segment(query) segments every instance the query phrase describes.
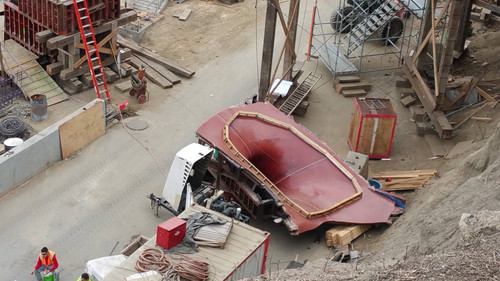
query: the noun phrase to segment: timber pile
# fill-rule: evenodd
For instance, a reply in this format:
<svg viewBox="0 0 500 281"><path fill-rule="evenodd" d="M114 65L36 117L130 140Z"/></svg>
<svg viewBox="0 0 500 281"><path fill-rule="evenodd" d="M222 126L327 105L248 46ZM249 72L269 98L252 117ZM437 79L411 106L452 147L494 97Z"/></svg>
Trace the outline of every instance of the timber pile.
<svg viewBox="0 0 500 281"><path fill-rule="evenodd" d="M163 88L171 88L176 84L182 82L178 75L188 78L195 74L195 72L186 68L174 61L160 55L140 46L135 42L118 35L118 44L131 50L133 54L130 60L126 60L131 66L137 69L142 66L145 70L145 74L148 79Z"/></svg>
<svg viewBox="0 0 500 281"><path fill-rule="evenodd" d="M422 188L428 181L434 178L438 171L434 169L425 169L423 170L395 171L385 171L373 174L371 178L378 180L382 185L381 189L387 191L396 191L413 190Z"/></svg>
<svg viewBox="0 0 500 281"><path fill-rule="evenodd" d="M365 82L361 82L360 77L354 76L348 75L350 76L337 76L335 84L335 88L337 92L345 97L351 97L366 96L367 92L371 90L372 85Z"/></svg>
<svg viewBox="0 0 500 281"><path fill-rule="evenodd" d="M350 243L355 239L365 232L370 229L372 225L348 225L344 226L340 225L326 231L326 242L328 247L335 246L344 246Z"/></svg>

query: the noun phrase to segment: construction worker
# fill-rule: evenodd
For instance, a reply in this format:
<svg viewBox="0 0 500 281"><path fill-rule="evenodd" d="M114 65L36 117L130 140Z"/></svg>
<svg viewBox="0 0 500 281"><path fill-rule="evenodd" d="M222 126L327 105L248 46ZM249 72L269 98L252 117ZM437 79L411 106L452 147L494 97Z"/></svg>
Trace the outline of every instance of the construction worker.
<svg viewBox="0 0 500 281"><path fill-rule="evenodd" d="M58 263L55 252L51 251L49 251L47 247L43 247L39 256L36 264L30 274L33 275L34 272L38 281L42 281L41 271L48 275L51 271L52 272L54 276L54 280L58 280L57 277L56 269L58 268Z"/></svg>
<svg viewBox="0 0 500 281"><path fill-rule="evenodd" d="M75 281L91 281L90 276L89 278L89 274L85 273L84 273Z"/></svg>

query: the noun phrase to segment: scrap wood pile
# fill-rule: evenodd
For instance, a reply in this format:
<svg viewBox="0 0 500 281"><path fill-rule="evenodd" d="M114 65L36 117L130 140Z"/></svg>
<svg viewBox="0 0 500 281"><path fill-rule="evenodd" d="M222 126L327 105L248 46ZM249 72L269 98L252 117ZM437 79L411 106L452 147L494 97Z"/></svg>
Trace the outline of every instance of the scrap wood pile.
<svg viewBox="0 0 500 281"><path fill-rule="evenodd" d="M373 174L371 177L379 181L382 185L381 190L392 191L413 190L422 188L428 181L434 178L438 171L434 169L426 169L424 170L395 171L385 171Z"/></svg>
<svg viewBox="0 0 500 281"><path fill-rule="evenodd" d="M189 78L195 74L195 72L182 66L178 63L170 59L153 52L139 45L135 42L118 35L118 44L131 50L134 55L126 62L135 68L144 67L146 76L151 81L163 88L170 88L181 82L180 76Z"/></svg>

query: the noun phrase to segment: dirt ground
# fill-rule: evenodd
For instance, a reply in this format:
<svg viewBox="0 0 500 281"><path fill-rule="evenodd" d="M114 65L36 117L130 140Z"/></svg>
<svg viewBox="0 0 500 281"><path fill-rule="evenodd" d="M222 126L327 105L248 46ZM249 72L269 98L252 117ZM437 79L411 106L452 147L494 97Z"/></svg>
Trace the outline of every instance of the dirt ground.
<svg viewBox="0 0 500 281"><path fill-rule="evenodd" d="M341 264L327 261L331 253L322 240L320 244L312 244L314 233L306 233L302 236L283 239L287 234L281 225L263 227L274 227L271 237L274 246L284 257L274 256L272 262L280 259L290 261L297 257L286 256L292 242L298 248L316 252L303 269L281 271L286 265L267 265L268 271L261 279L270 280L499 280L498 265L500 258L498 229L490 232L479 233L470 240L464 239L458 227L462 213L476 214L481 210L500 210L500 164L499 155L500 143L499 106L495 109L487 106L478 116L491 117L493 122L485 123L470 120L461 127L454 138L442 143L448 149L459 141L474 140L473 144L462 153L450 159L433 158L424 139L416 134L409 110L401 105L394 87L394 79L403 74L399 71L388 71L377 73L363 74L362 78L375 86L369 97L390 97L398 114L398 119L390 161L370 161L370 169L375 172L392 169L403 170L433 168L438 169L438 177L419 191L400 193L408 199L405 213L390 226L377 226L353 242L353 246L360 254L360 259L355 263ZM164 17L147 32L141 45L194 70L210 65L216 59L237 53L250 44L255 44L255 51L245 57L250 61L225 61L245 68L259 58L259 65L262 51L261 40L265 15L266 1L258 0L226 5L214 0L187 0L181 4L170 1L163 13ZM297 117L296 121L308 128L340 155L344 157L349 149L345 140L352 107L351 100L338 99L339 95L332 90L332 77L326 77L310 96L311 107L305 117ZM498 78L499 69L500 33L497 25L476 32L475 38L469 47L470 52L464 56L453 70L453 75L474 75L487 80ZM150 102L141 107L130 101L131 114L151 119L156 114L156 110L168 110L167 102ZM304 1L299 20L301 38L298 43L301 59L308 41L304 39L310 17L311 1ZM182 107L181 99L195 99L188 93L167 93L151 84L152 93L159 94L173 106ZM154 124L152 131L165 129L168 124L175 134L192 137L192 132L183 131L185 124L176 120L165 120L163 124ZM326 70L320 61L310 60L306 65L307 71ZM172 15L187 8L193 10L187 21L180 21ZM188 121L201 122L209 116L198 113L187 116ZM452 121L458 122L471 113L467 109L452 116ZM199 93L201 97L198 106L203 106L202 97L209 103L216 103ZM113 96L119 102L129 94ZM275 45L275 54L280 52L281 42ZM188 108L185 112L193 113L196 108ZM183 84L194 83L187 79L183 79ZM229 74L221 71L221 75L237 75L237 73ZM89 95L87 101L93 99L93 95ZM151 137L150 142L154 144L155 138ZM205 79L196 75L195 79ZM206 81L214 84L219 81Z"/></svg>
<svg viewBox="0 0 500 281"><path fill-rule="evenodd" d="M380 226L371 230L354 242L354 248L360 251L361 257L356 264L341 264L329 262L325 259L308 262L304 269L269 272L260 279L267 280L449 280L454 278L464 280L499 280L498 264L499 258L499 234L481 235L470 241L465 241L457 227L462 213L476 213L481 210L500 210L499 167L500 129L498 125L499 115L497 109L488 108L477 115L493 118L492 123L466 122L452 139L442 143L448 150L459 141L474 140L474 144L461 154L455 156L451 159L436 159L429 155L424 139L416 135L414 123L410 121L408 110L398 106L398 123L396 132L399 136L395 161L370 161L371 171L436 168L439 176L420 191L402 193L408 201L405 213L390 226ZM165 17L148 32L141 44L192 69L203 65L212 59L238 50L242 46L249 43L249 39L241 36L243 29L255 26L257 21L261 27L265 13L265 2L258 0L254 2L248 1L228 6L214 1L187 1L181 4L170 2L163 13ZM498 26L481 26L476 29L469 51L457 62L451 74L456 76L473 75L487 81L498 78L500 67L500 34ZM366 74L362 76L365 80L372 81L382 88L403 73L396 71L392 72ZM173 17L176 12L187 8L194 10L186 22ZM466 111L452 116L451 121L458 122L471 113ZM310 130L321 133L321 126ZM311 124L298 117L298 122L304 121L306 127ZM316 97L313 92L311 99L314 104ZM349 114L350 108L343 114Z"/></svg>

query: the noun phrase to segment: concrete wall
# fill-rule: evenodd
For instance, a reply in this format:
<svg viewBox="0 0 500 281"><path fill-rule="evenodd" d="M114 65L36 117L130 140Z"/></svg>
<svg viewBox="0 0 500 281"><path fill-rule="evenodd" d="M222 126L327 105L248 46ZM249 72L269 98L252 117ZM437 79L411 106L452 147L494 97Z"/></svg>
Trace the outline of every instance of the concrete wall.
<svg viewBox="0 0 500 281"><path fill-rule="evenodd" d="M103 100L96 99L54 124L44 130L36 135L30 138L20 145L12 149L0 156L0 195L4 194L18 185L23 183L30 178L46 168L49 165L61 160L61 149L59 135L59 126L81 113L84 108L88 108L98 102L102 102L103 106L103 110L105 110ZM103 122L106 122L104 117Z"/></svg>

